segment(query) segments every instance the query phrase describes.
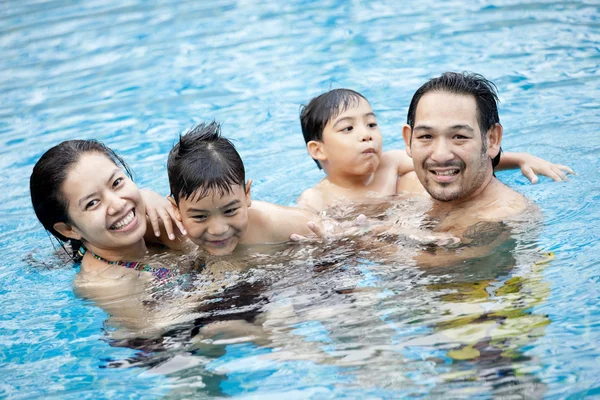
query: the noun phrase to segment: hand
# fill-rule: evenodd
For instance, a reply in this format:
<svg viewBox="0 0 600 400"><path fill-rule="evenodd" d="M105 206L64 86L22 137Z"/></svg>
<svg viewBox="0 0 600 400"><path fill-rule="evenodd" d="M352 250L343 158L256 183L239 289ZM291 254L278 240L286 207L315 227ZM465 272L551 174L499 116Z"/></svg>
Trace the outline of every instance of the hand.
<svg viewBox="0 0 600 400"><path fill-rule="evenodd" d="M173 226L173 221L181 234L186 235L187 233L182 223L177 219L172 205L168 200L157 193L149 190L142 189L140 191L146 207L146 214L150 221L153 230L156 237L160 237L161 231L160 229L161 221L170 240L175 240L176 236Z"/></svg>
<svg viewBox="0 0 600 400"><path fill-rule="evenodd" d="M567 178L566 174L576 174L573 170L567 166L559 164L555 164L535 156L528 154L523 156L522 160L520 164L520 168L524 176L530 180L532 184L536 184L538 181L538 175L546 176L556 181L565 181Z"/></svg>

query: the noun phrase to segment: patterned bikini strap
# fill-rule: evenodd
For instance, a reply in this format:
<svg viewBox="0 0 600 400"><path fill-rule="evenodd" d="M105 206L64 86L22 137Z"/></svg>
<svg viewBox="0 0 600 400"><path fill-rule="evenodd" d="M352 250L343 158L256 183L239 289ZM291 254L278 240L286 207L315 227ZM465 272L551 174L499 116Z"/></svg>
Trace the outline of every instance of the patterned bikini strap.
<svg viewBox="0 0 600 400"><path fill-rule="evenodd" d="M176 272L167 268L154 268L146 264L138 262L111 261L107 260L100 256L90 251L89 252L94 258L110 265L119 265L131 269L138 271L150 272L156 279L161 280L178 274ZM89 251L82 245L78 251L78 255L82 257Z"/></svg>

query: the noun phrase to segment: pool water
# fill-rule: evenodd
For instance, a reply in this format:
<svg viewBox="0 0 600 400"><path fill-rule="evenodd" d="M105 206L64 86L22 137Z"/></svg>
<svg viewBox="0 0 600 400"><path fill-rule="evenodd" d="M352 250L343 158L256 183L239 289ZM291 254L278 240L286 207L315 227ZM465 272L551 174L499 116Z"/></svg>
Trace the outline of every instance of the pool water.
<svg viewBox="0 0 600 400"><path fill-rule="evenodd" d="M600 188L600 6L594 1L327 1L86 1L25 1L0 3L0 138L1 202L0 240L3 262L0 272L0 398L181 398L200 397L325 398L472 397L579 398L600 396L600 275L599 214ZM194 341L176 328L157 343L115 340L116 328L102 309L72 293L76 267L55 257L54 247L36 219L29 201L28 182L32 167L45 150L65 139L98 138L119 152L135 170L137 185L167 194L166 156L177 137L198 122L216 119L240 151L253 184L253 198L288 205L323 176L306 153L298 121L299 107L329 88L348 87L363 93L374 107L387 149L402 148L401 129L412 93L428 79L448 70L479 72L496 83L500 92L504 150L523 151L572 167L578 174L562 184L545 179L533 186L517 171L499 173L500 179L538 204L544 215L542 223L518 229L514 239L488 257L448 270L423 271L402 260L387 261L341 246L328 260L281 261L255 267L269 279L265 340L229 339Z"/></svg>

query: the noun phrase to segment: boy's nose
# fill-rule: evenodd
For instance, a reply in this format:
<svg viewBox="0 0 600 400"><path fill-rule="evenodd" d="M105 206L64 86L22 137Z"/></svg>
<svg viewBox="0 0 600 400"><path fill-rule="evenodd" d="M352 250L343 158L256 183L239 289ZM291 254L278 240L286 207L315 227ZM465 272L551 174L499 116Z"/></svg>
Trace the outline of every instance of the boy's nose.
<svg viewBox="0 0 600 400"><path fill-rule="evenodd" d="M367 129L363 128L360 133L360 138L361 142L369 141L373 140L373 137L371 132Z"/></svg>
<svg viewBox="0 0 600 400"><path fill-rule="evenodd" d="M228 225L224 223L220 220L221 219L216 218L211 221L211 222L208 227L207 231L209 235L217 237L221 236L227 232L228 230Z"/></svg>

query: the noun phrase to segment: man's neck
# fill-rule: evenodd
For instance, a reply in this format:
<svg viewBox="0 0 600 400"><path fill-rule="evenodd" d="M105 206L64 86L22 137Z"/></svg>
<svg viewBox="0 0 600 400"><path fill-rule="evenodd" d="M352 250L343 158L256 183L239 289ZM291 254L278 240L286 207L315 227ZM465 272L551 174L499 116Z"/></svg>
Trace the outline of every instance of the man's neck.
<svg viewBox="0 0 600 400"><path fill-rule="evenodd" d="M431 211L433 215L447 214L458 209L465 209L473 205L482 201L501 184L493 175L490 175L474 192L463 198L446 202L437 200L432 198L433 203Z"/></svg>

